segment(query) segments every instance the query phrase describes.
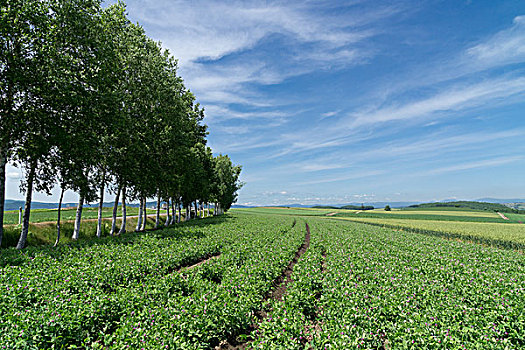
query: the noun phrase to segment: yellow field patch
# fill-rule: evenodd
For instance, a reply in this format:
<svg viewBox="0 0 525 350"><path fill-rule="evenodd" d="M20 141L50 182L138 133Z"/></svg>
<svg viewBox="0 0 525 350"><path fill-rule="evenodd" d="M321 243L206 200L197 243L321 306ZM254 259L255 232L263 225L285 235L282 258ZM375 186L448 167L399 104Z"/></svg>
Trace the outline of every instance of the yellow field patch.
<svg viewBox="0 0 525 350"><path fill-rule="evenodd" d="M355 217L333 217L336 219L367 223L391 225L395 225L401 227L420 229L448 233L455 233L467 236L471 235L482 238L487 238L499 240L510 241L525 244L525 225L521 224L473 222L455 221L418 220L399 219L387 218L389 219L375 218L359 218L358 215Z"/></svg>

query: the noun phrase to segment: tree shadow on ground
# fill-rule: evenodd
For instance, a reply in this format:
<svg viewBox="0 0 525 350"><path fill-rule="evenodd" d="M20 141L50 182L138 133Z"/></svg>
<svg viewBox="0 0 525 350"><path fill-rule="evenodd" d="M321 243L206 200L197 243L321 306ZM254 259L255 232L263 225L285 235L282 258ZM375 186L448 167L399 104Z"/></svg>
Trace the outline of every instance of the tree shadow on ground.
<svg viewBox="0 0 525 350"><path fill-rule="evenodd" d="M150 237L162 239L187 239L204 237L206 233L204 228L214 225L222 224L229 221L235 220L235 218L229 215L221 215L221 216L201 218L175 224L166 227L163 222L159 228L152 228L139 232L130 232L120 235L109 236L106 232L103 237L87 236L81 233L80 237L78 241L73 241L64 238L64 242L55 247L50 244L48 240L40 239L35 236L29 241L32 245L21 250L18 250L12 247L0 250L0 267L9 266L19 266L24 265L29 262L37 255L45 255L61 261L64 256L69 256L72 250L81 250L89 247L102 245L107 246L132 245L142 240L146 237ZM8 239L7 243L16 244L15 236L12 232L8 232L9 234L3 237ZM69 235L73 228L64 227L63 236ZM148 218L148 224L154 225L155 218Z"/></svg>

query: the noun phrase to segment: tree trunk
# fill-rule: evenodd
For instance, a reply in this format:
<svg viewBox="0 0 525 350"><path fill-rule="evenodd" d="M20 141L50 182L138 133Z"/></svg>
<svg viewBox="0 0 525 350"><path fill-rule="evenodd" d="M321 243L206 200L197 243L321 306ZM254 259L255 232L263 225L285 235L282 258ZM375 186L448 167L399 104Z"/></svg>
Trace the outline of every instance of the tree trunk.
<svg viewBox="0 0 525 350"><path fill-rule="evenodd" d="M207 206L207 217L211 216L210 215L210 204L208 201Z"/></svg>
<svg viewBox="0 0 525 350"><path fill-rule="evenodd" d="M62 187L58 206L57 221L57 237L54 246L55 247L59 244L60 238L60 234L61 214L61 210L63 198L65 190L64 187Z"/></svg>
<svg viewBox="0 0 525 350"><path fill-rule="evenodd" d="M105 181L105 172L104 170L102 177L102 181L99 196L98 220L97 225L97 231L96 235L99 239L100 238L102 234L102 226L103 206L104 201Z"/></svg>
<svg viewBox="0 0 525 350"><path fill-rule="evenodd" d="M172 216L171 223L172 225L176 223L176 219L175 202L173 198L171 200L171 206Z"/></svg>
<svg viewBox="0 0 525 350"><path fill-rule="evenodd" d="M77 208L73 234L72 239L76 241L79 237L79 236L81 221L82 210L83 210L84 199L83 195L80 195L78 206Z"/></svg>
<svg viewBox="0 0 525 350"><path fill-rule="evenodd" d="M155 228L158 228L160 224L160 206L161 204L160 191L157 198L157 202L156 215Z"/></svg>
<svg viewBox="0 0 525 350"><path fill-rule="evenodd" d="M5 194L6 178L7 150L0 146L0 250L3 236L3 230L4 212Z"/></svg>
<svg viewBox="0 0 525 350"><path fill-rule="evenodd" d="M146 208L147 202L147 198L145 197L142 198L143 204L143 218L141 230L143 231L146 229L147 221L147 206Z"/></svg>
<svg viewBox="0 0 525 350"><path fill-rule="evenodd" d="M29 227L29 222L31 209L31 205L33 186L37 162L33 161L30 166L29 175L28 173L27 189L24 212L23 222L21 234L18 242L16 248L20 250L24 248L26 244Z"/></svg>
<svg viewBox="0 0 525 350"><path fill-rule="evenodd" d="M122 234L126 233L127 212L126 209L126 186L123 186L122 191L122 221L121 226L119 231L119 235Z"/></svg>
<svg viewBox="0 0 525 350"><path fill-rule="evenodd" d="M118 207L121 189L119 185L116 195L113 209L112 218L112 224L110 234L112 237L115 233L116 229L116 224Z"/></svg>
<svg viewBox="0 0 525 350"><path fill-rule="evenodd" d="M136 232L140 231L142 224L143 205L143 203L142 199L141 197L140 201L138 213L137 226L136 224L135 232Z"/></svg>
<svg viewBox="0 0 525 350"><path fill-rule="evenodd" d="M171 199L167 198L166 203L166 213L167 215L166 220L164 225L165 227L169 226L170 222L170 200Z"/></svg>
<svg viewBox="0 0 525 350"><path fill-rule="evenodd" d="M198 206L197 201L193 201L195 202L192 204L194 204L195 214L194 218L197 219L198 217Z"/></svg>
<svg viewBox="0 0 525 350"><path fill-rule="evenodd" d="M177 203L178 211L177 223L180 223L181 219L181 203Z"/></svg>
<svg viewBox="0 0 525 350"><path fill-rule="evenodd" d="M190 215L191 211L190 212L189 206L186 206L186 212L185 221L188 221L190 219Z"/></svg>

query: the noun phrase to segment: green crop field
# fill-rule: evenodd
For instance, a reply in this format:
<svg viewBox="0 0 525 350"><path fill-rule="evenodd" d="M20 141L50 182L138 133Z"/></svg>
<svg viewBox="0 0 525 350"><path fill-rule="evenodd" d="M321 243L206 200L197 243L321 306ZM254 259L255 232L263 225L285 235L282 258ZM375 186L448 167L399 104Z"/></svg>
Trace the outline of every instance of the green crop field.
<svg viewBox="0 0 525 350"><path fill-rule="evenodd" d="M450 210L444 210L441 208L434 210L430 210L429 208L421 209L415 209L405 208L403 209L395 209L389 212L382 209L377 209L372 211L368 211L365 213L379 213L387 215L434 215L451 216L472 217L495 218L501 218L496 212L468 210L455 208L450 208Z"/></svg>
<svg viewBox="0 0 525 350"><path fill-rule="evenodd" d="M56 209L33 209L31 211L30 222L35 223L56 221L58 210ZM18 224L19 216L19 211L6 211L4 215L4 224L9 225ZM84 207L82 213L82 219L96 219L98 216L98 208L88 208ZM75 220L76 208L61 209L61 220ZM113 208L108 207L104 207L102 213L104 218L108 218L112 216ZM134 207L127 207L127 215L133 216L138 214L138 208ZM122 208L120 205L118 211L118 216L122 216ZM154 213L154 210L148 210L148 213Z"/></svg>
<svg viewBox="0 0 525 350"><path fill-rule="evenodd" d="M242 209L222 216L192 221L157 231L94 239L86 239L56 248L30 247L23 251L3 249L0 258L0 347L11 349L78 348L111 349L204 349L227 348L286 349L435 349L516 349L525 347L525 256L520 252L354 222L347 219L307 215L275 215L279 210ZM462 223L467 224L515 227L511 224Z"/></svg>
<svg viewBox="0 0 525 350"><path fill-rule="evenodd" d="M393 213L385 211L381 212L373 211L365 211L367 212L353 213L344 213L340 212L335 215L337 217L362 218L373 218L389 220L389 219L398 220L428 220L451 221L481 222L502 223L510 223L510 220L504 220L497 214L491 216L469 215L468 213L460 212L465 215L458 215L456 211L453 215L449 215L445 212L440 212L437 214L429 214L429 212L423 213L407 211L397 211Z"/></svg>
<svg viewBox="0 0 525 350"><path fill-rule="evenodd" d="M49 245L54 243L56 238L56 220L57 210L44 209L31 211L31 223L29 226L28 243L32 246L37 245ZM80 237L84 239L94 238L97 228L98 209L92 208L84 208L82 216L83 220L80 230ZM6 212L7 223L4 227L4 236L2 240L2 247L11 247L15 246L20 234L21 225L11 223L15 217L14 212ZM73 232L76 209L63 209L61 216L61 244L68 244L72 242L71 237ZM109 235L111 224L112 208L104 208L102 226L102 235ZM127 207L127 215L131 217L127 218L128 231L132 231L135 227L138 219L134 216L138 214L138 208ZM148 209L148 215L147 228L150 229L154 228L154 213L157 211ZM119 206L117 222L117 227L120 227L121 221L121 208ZM161 211L163 223L165 219L165 211ZM18 223L18 212L16 212L16 223Z"/></svg>
<svg viewBox="0 0 525 350"><path fill-rule="evenodd" d="M416 232L454 239L460 239L512 249L525 250L525 226L519 222L525 222L525 215L520 214L504 213L509 220L502 219L497 213L488 211L465 210L464 208L441 208L434 210L412 208L408 210L393 210L389 212L384 210L356 211L351 210L313 209L309 208L299 209L277 208L268 209L264 208L255 208L251 209L243 209L243 212L266 214L294 215L317 216L342 220L347 220L398 229L410 230Z"/></svg>
<svg viewBox="0 0 525 350"><path fill-rule="evenodd" d="M456 238L476 241L481 243L492 244L503 247L507 246L522 250L525 250L525 226L521 224L454 221L424 220L391 219L379 218L343 217L343 219L393 228L398 228L416 231L422 233L437 234L447 238Z"/></svg>

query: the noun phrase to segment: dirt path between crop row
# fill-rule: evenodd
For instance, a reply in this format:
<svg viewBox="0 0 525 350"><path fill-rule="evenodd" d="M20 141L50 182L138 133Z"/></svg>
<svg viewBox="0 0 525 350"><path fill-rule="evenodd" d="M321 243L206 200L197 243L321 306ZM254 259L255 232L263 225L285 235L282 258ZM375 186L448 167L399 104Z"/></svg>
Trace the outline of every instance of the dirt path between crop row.
<svg viewBox="0 0 525 350"><path fill-rule="evenodd" d="M321 316L323 310L321 306L319 306L320 301L322 296L322 289L316 296L317 304L316 309L316 313L314 317L313 322L307 325L305 330L308 335L311 328L313 331L310 336L308 336L304 339L303 346L306 346L306 343L313 341L314 335L319 335L322 331L322 327L323 323L319 320ZM323 282L325 277L326 272L326 251L324 248L322 252L321 271ZM308 350L313 350L313 348L309 346Z"/></svg>
<svg viewBox="0 0 525 350"><path fill-rule="evenodd" d="M180 266L176 271L185 271L190 270L196 267L206 263L210 261L211 260L219 258L221 254L219 251L218 253L210 254L207 255L195 263L191 264L185 265Z"/></svg>
<svg viewBox="0 0 525 350"><path fill-rule="evenodd" d="M273 283L274 289L269 291L264 297L264 301L271 299L281 301L286 292L287 286L292 280L291 277L294 265L298 262L302 255L306 252L309 247L311 236L309 226L307 222L305 225L306 231L305 240L297 252L296 252L294 257L279 277L275 279ZM217 346L216 345L215 350L223 350L246 349L250 342L239 342L235 339L229 339L222 342ZM268 317L266 311L262 310L255 311L255 313L260 323ZM253 328L257 328L258 324L253 326Z"/></svg>
<svg viewBox="0 0 525 350"><path fill-rule="evenodd" d="M326 216L334 216L338 213L334 212L333 212L326 214Z"/></svg>
<svg viewBox="0 0 525 350"><path fill-rule="evenodd" d="M496 213L501 217L501 218L505 220L509 220L509 218L508 218L503 214L499 212Z"/></svg>
<svg viewBox="0 0 525 350"><path fill-rule="evenodd" d="M292 281L291 276L293 272L293 268L300 258L306 251L309 247L310 243L310 230L307 222L306 225L306 232L305 240L301 247L296 253L293 260L289 264L280 277L274 282L274 286L278 286L273 290L269 294L264 300L273 299L281 302L283 296L286 292L288 284Z"/></svg>

